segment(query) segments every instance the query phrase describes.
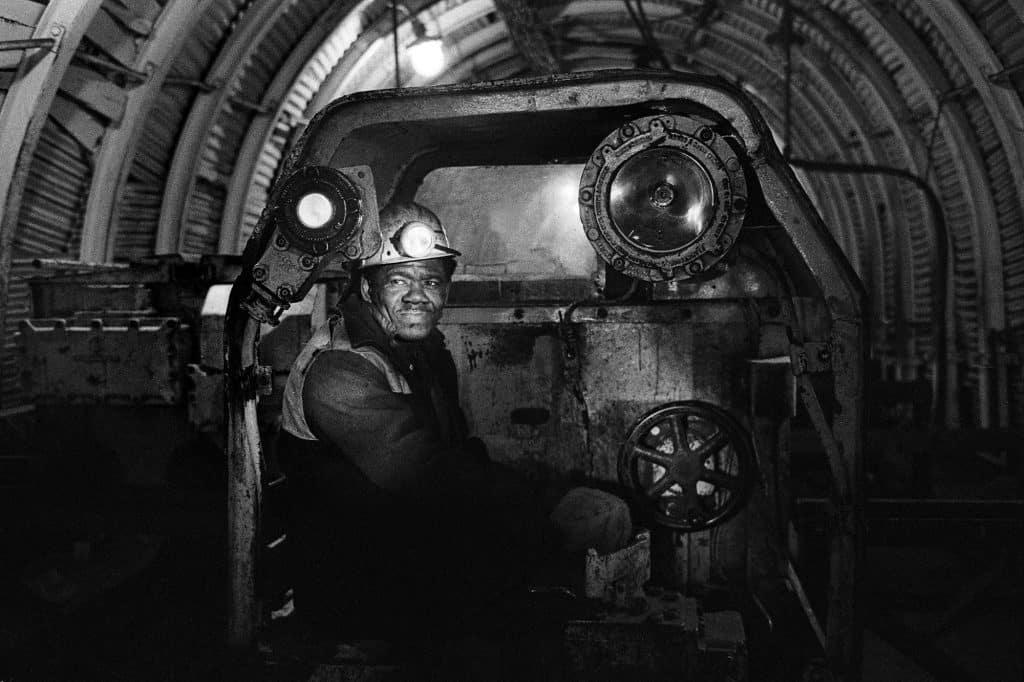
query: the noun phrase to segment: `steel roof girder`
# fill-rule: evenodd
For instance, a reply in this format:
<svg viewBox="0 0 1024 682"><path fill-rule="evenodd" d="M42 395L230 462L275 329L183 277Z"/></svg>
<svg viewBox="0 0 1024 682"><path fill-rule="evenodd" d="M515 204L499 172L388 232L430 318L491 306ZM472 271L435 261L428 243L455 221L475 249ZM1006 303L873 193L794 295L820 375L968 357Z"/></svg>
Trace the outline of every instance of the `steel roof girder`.
<svg viewBox="0 0 1024 682"><path fill-rule="evenodd" d="M749 54L761 64L761 68L778 81L783 80L754 48L755 41L737 29L720 23L708 31L713 35L717 35L733 44L739 51ZM827 117L821 115L819 105L810 99L812 88L805 88L795 93L795 99L806 103L804 109L818 121L818 126L833 140L832 149L840 149L839 142L842 138L830 123ZM838 242L845 242L843 251L859 275L861 268L860 250L857 245L860 235L853 234L851 229L849 234L842 232L839 236L833 235ZM846 225L853 226L859 222L850 211L850 207L840 201L832 201L834 211L843 216ZM826 179L821 182L830 185L840 186L840 179ZM768 102L773 114L778 108Z"/></svg>
<svg viewBox="0 0 1024 682"><path fill-rule="evenodd" d="M71 62L75 51L101 5L101 0L51 0L42 13L31 37L37 39L54 39L53 48L33 48L32 53L42 50L36 59L22 58L13 81L0 106L0 187L0 349L3 341L12 248L24 190L35 149L63 76Z"/></svg>
<svg viewBox="0 0 1024 682"><path fill-rule="evenodd" d="M1024 116L1024 105L1019 94L993 85L987 76L1001 70L1004 66L970 17L959 4L944 3L922 3L920 8L948 42L952 43L954 36L969 56L962 64L989 114L1008 159L1010 169L1014 177L1018 200L1023 212L1024 205L1024 175ZM1022 27L1024 31L1024 0L1021 0Z"/></svg>
<svg viewBox="0 0 1024 682"><path fill-rule="evenodd" d="M321 84L317 93L308 105L307 111L313 113L319 110L339 95L351 73L355 71L360 62L366 59L370 48L380 39L392 35L393 30L390 14L385 12L376 17L369 25L364 27L353 42L346 48L345 52ZM416 16L427 6L431 4L430 0L420 0L415 3L411 1L404 3L411 15Z"/></svg>
<svg viewBox="0 0 1024 682"><path fill-rule="evenodd" d="M875 292L872 300L883 305L888 296L898 297L904 295L904 286L893 292L885 291L884 269L883 262L887 256L881 231L881 226L875 215L875 199L884 196L885 201L897 211L903 211L898 199L892 196L892 186L884 179L876 177L877 191L872 191L868 186L873 183L866 176L857 174L849 179L866 190L858 197L864 205L865 226L874 225L870 239L876 256L871 281L864 285ZM860 103L850 96L850 91L845 88L835 87L831 89L836 98L838 106L842 107L845 121L851 123L856 129L858 136L864 141L863 154L866 158L859 161L879 165L884 165L876 142L867 135L868 129L864 122L864 117L857 114ZM838 74L834 73L829 62L825 62L816 67L821 69L817 75L820 83L831 83L838 81ZM815 68L814 60L806 59L809 68ZM892 254L888 257L897 258L900 254Z"/></svg>
<svg viewBox="0 0 1024 682"><path fill-rule="evenodd" d="M846 119L856 124L857 131L866 149L869 164L888 165L889 161L877 140L871 134L870 126L872 118L866 104L856 97L852 87L832 87L846 113ZM894 291L884 293L900 300L900 307L905 311L912 311L914 284L911 274L913 269L910 255L911 249L908 235L905 230L896 230L893 237L896 252L891 257L901 261L898 271L904 275ZM820 83L848 82L836 69L828 52L811 43L801 51L810 67L818 67ZM895 181L889 178L878 178L880 193L884 195L886 204L890 206L897 219L906 211ZM876 218L872 223L876 226L874 241L881 258L885 258L885 248L882 233L884 228ZM878 261L878 272L874 273L878 281L868 284L884 290L884 273L883 262ZM806 57L807 53L815 55L818 59ZM875 301L885 301L884 297L875 297ZM856 175L861 179L867 181L864 175Z"/></svg>
<svg viewBox="0 0 1024 682"><path fill-rule="evenodd" d="M165 183L154 249L154 254L181 253L187 229L187 217L196 180L196 175L210 130L234 93L234 84L246 67L249 55L259 48L263 38L274 26L278 17L289 8L290 3L273 0L255 0L239 19L237 28L226 39L226 44L218 53L207 74L206 81L224 85L213 91L198 94L193 102L186 121L181 130Z"/></svg>
<svg viewBox="0 0 1024 682"><path fill-rule="evenodd" d="M851 97L844 97L842 93L846 92L848 88L832 87L833 97L838 101L843 102L846 119L859 130L860 135L872 148L872 156L876 154L871 138L862 122L862 118L854 114L849 104L855 100ZM831 56L827 51L819 49L814 43L810 43L808 48L804 48L801 52L811 51L820 57L817 61L821 62L821 67L833 72ZM873 207L869 197L859 197L859 202L865 206L860 212L862 216L861 223L866 226L872 222L870 218L873 213ZM876 272L872 272L873 277L871 283L877 288L883 286L882 268L883 264L881 260L876 259L874 263ZM847 81L843 79L825 77L819 70L817 76L819 84L829 84L837 80ZM881 256L882 253L881 246L881 235L876 226L872 240L875 244ZM813 70L815 65L815 60L804 55L804 62L806 67ZM852 178L848 181L856 185L865 186L865 178ZM839 179L826 179L821 181L841 188ZM852 258L860 262L860 253L856 252L847 254ZM876 295L871 298L876 301L884 301L884 297L878 298L879 292L876 291ZM883 192L887 191L885 182L880 183ZM903 210L901 205L898 201L894 206L899 210ZM840 205L840 212L846 213L845 206ZM760 24L761 22L753 18L748 20ZM904 256L904 260L909 262L909 254ZM720 31L722 21L715 27ZM835 146L837 150L842 146L837 142ZM893 295L901 295L901 292L894 292ZM843 138L837 136L837 141ZM877 226L877 222L873 223Z"/></svg>
<svg viewBox="0 0 1024 682"><path fill-rule="evenodd" d="M264 93L264 98L279 103L272 115L253 119L241 147L237 151L232 173L227 185L227 196L242 198L226 205L222 217L219 239L219 252L224 253L238 253L242 246L239 229L242 225L242 215L252 196L256 169L260 156L274 134L275 127L282 118L288 102L287 94L299 76L325 47L326 43L337 38L336 33L347 16L352 12L361 11L361 5L357 2L352 4L336 3L328 7L315 23L312 30L304 34L300 42L292 48L288 58L280 67Z"/></svg>
<svg viewBox="0 0 1024 682"><path fill-rule="evenodd" d="M974 257L980 274L981 303L986 329L1001 329L1005 327L1005 302L1002 278L1002 255L997 240L987 239L983 233L984 226L998 225L997 216L985 165L971 137L971 127L958 102L948 102L942 109L942 116L938 119L944 134L952 143L953 158L962 160L960 179L966 196L975 210L971 212L971 227ZM934 60L917 35L899 13L888 8L882 9L870 2L862 0L866 15L874 20L876 29L884 35L906 55L908 66L919 81L933 111L939 108L939 93L949 90L950 85L942 66Z"/></svg>
<svg viewBox="0 0 1024 682"><path fill-rule="evenodd" d="M128 91L123 120L135 123L116 127L108 127L94 159L94 170L84 214L80 258L88 262L108 262L115 257L118 210L117 201L131 168L135 148L145 128L144 121L160 93L161 84L172 66L175 56L189 37L191 26L201 19L209 5L217 0L203 0L198 4L189 0L173 0L166 5L156 21L155 27L140 50L136 67L145 70L148 75L147 82Z"/></svg>
<svg viewBox="0 0 1024 682"><path fill-rule="evenodd" d="M855 74L864 74L864 83L874 94L873 100L878 104L876 110L887 122L888 128L893 132L894 148L905 160L909 171L919 175L927 164L927 147L919 130L902 125L901 120L910 116L910 111L899 91L879 62L868 49L858 34L854 33L850 25L841 20L834 9L812 4L804 10L806 16L812 18L829 40L826 47L842 50L841 54L849 59ZM901 193L903 210L909 216L930 216L930 211L926 198L918 192L910 194ZM909 233L904 241L906 249L903 261L907 266L905 274L912 282L916 280L913 265L915 261ZM933 230L925 224L920 229L926 233L934 248L939 248ZM906 309L911 320L917 316L914 306L910 305ZM939 293L931 290L923 294L933 300L937 300ZM915 287L911 287L908 291L912 302ZM910 211L912 204L917 211Z"/></svg>

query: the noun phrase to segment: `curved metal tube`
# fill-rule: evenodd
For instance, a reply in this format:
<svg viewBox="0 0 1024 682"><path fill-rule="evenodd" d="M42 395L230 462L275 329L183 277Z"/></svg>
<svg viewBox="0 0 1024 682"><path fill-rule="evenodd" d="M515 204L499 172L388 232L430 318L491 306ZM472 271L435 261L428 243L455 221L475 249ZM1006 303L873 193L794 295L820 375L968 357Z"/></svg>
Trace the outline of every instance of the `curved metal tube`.
<svg viewBox="0 0 1024 682"><path fill-rule="evenodd" d="M786 158L792 166L807 170L821 172L886 175L910 181L922 191L932 213L936 244L932 289L936 310L932 317L933 334L936 358L935 365L935 394L932 406L931 423L938 425L946 412L947 394L948 351L947 344L947 307L948 303L947 288L949 269L949 236L940 199L924 178L904 169L881 165L818 161L806 159Z"/></svg>
<svg viewBox="0 0 1024 682"><path fill-rule="evenodd" d="M241 305L249 291L248 273L243 273L232 287L225 322L225 398L227 429L228 501L228 566L229 598L227 639L229 648L239 652L251 646L256 640L260 616L256 596L256 571L258 555L258 526L261 497L262 452L256 411L257 401L256 372L260 322L247 313Z"/></svg>

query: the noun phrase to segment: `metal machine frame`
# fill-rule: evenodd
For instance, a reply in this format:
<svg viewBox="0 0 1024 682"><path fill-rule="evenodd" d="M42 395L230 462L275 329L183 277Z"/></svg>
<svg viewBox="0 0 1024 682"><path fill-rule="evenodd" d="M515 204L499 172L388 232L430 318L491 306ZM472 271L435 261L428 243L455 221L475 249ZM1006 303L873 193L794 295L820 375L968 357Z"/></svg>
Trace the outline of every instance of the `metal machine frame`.
<svg viewBox="0 0 1024 682"><path fill-rule="evenodd" d="M531 163L531 150L544 149L552 159L571 149L564 133L572 129L599 141L609 130L608 120L624 120L681 110L711 113L734 131L769 208L791 244L779 267L798 265L812 280L827 308L832 327L826 333L803 327L797 314L790 330L790 367L802 401L826 453L831 480L828 615L825 629L827 666L835 679L859 679L861 639L856 599L862 562L862 476L863 382L865 344L864 295L861 284L773 142L766 123L741 90L722 80L704 76L632 71L607 71L475 85L360 93L332 102L314 117L288 159L282 178L299 169L316 166L339 169L371 167L373 184L349 177L368 196L364 215L407 191L400 180L408 170L442 153L452 165L487 158L489 145L505 145L506 156L522 155L511 162ZM246 250L246 266L232 290L225 330L229 484L230 584L229 644L241 650L254 644L260 623L256 586L263 461L256 411L258 395L270 382L256 355L261 322L274 322L282 309L299 298L331 258L342 261L361 257L374 243L349 224L344 235L317 250L268 260L266 255L280 246L282 182L278 182ZM258 285L269 278L288 287L272 291ZM258 272L269 263L281 273ZM515 138L526 136L529 143L514 144Z"/></svg>

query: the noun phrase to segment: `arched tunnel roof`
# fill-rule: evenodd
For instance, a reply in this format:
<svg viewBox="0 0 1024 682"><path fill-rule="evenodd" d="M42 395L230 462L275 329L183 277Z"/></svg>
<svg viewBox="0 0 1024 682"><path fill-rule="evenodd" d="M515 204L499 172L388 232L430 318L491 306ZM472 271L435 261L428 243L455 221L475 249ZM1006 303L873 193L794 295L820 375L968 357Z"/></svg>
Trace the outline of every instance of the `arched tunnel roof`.
<svg viewBox="0 0 1024 682"><path fill-rule="evenodd" d="M253 227L284 156L313 113L338 96L373 88L463 82L596 69L646 66L720 75L744 88L756 101L790 158L839 165L826 172L809 164L793 165L865 285L871 307L872 353L904 374L931 360L933 320L944 315L956 380L974 392L976 409L1016 424L1024 423L1024 385L1015 356L1024 340L1024 7L1020 0L683 0L405 0L398 7L400 46L414 40L414 18L445 41L448 69L430 82L414 74L403 51L394 71L391 0L9 0L0 11L0 161L0 304L6 302L6 346L16 321L28 313L27 262L39 255L98 263L163 254L239 253ZM14 371L5 352L4 395L13 391ZM935 268L948 262L944 292L935 290ZM904 177L870 170L882 166L899 170ZM993 366L1007 386L992 385Z"/></svg>

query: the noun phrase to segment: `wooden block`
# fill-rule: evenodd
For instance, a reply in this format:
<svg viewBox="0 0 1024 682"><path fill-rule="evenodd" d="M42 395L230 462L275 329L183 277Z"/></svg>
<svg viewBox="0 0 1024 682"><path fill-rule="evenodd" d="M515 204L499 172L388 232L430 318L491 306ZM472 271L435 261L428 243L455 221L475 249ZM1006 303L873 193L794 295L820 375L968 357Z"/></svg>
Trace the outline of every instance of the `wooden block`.
<svg viewBox="0 0 1024 682"><path fill-rule="evenodd" d="M119 23L106 11L99 11L95 16L89 27L86 36L104 52L122 65L132 67L137 56L139 48L135 36Z"/></svg>
<svg viewBox="0 0 1024 682"><path fill-rule="evenodd" d="M123 115L127 97L126 93L99 73L90 69L74 65L70 65L60 85L60 90L92 110L103 115L116 125L120 123Z"/></svg>
<svg viewBox="0 0 1024 682"><path fill-rule="evenodd" d="M50 109L49 115L55 119L59 125L76 139L88 150L92 151L96 149L106 129L105 125L76 102L58 92Z"/></svg>

